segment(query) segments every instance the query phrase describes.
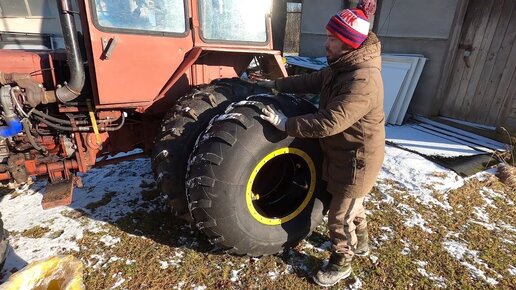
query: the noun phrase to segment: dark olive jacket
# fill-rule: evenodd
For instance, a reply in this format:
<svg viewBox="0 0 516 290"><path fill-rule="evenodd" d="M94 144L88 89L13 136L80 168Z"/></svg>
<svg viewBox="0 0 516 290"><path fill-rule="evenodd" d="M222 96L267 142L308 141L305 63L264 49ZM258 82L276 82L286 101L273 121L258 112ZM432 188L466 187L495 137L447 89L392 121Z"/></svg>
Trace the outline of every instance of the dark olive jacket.
<svg viewBox="0 0 516 290"><path fill-rule="evenodd" d="M381 74L381 45L375 34L370 33L367 39L361 47L346 54L326 68L320 71L304 75L284 78L276 80L276 87L279 91L297 93L320 93L320 107L316 113L289 118L286 124L287 133L291 136L305 138L320 138L320 143L324 153L323 172L323 179L328 182L327 190L333 194L343 193L350 198L362 197L371 191L383 163L385 146L385 130L384 123L385 119L383 107L384 101L383 84Z"/></svg>

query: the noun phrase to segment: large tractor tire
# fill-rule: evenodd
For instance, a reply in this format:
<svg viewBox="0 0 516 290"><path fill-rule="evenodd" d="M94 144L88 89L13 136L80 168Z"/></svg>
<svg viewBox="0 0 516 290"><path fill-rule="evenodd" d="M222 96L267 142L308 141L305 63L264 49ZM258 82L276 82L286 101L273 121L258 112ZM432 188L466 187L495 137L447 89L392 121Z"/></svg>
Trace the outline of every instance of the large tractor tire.
<svg viewBox="0 0 516 290"><path fill-rule="evenodd" d="M281 252L284 248L294 246L311 233L322 221L324 211L329 199L321 185L321 168L322 154L317 139L301 139L290 137L259 117L261 110L265 105L273 104L288 116L295 116L314 112L316 108L308 102L289 95L256 96L232 105L225 113L213 119L211 124L200 137L190 158L186 184L190 210L198 228L207 235L209 241L230 253L238 255L260 256Z"/></svg>
<svg viewBox="0 0 516 290"><path fill-rule="evenodd" d="M156 138L151 158L152 166L158 186L167 197L173 214L189 221L190 216L184 187L187 161L197 137L207 126L209 122L214 116L223 112L233 102L241 100L253 94L270 93L270 90L236 78L231 79L219 79L207 85L196 88L189 94L179 99L177 103L165 116L162 122L161 129Z"/></svg>
<svg viewBox="0 0 516 290"><path fill-rule="evenodd" d="M3 226L3 222L1 218L1 213L0 215L0 270L2 269L6 259L8 252L8 239L7 241L8 234L6 230L5 230Z"/></svg>

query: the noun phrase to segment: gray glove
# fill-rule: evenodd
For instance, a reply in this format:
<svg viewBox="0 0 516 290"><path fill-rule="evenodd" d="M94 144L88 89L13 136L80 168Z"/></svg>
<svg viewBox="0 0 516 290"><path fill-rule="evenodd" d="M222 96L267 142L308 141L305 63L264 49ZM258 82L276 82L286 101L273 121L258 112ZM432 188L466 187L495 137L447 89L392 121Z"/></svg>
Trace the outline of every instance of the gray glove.
<svg viewBox="0 0 516 290"><path fill-rule="evenodd" d="M274 88L276 87L275 83L276 84L275 80L265 80L263 81L258 81L256 82L258 85L273 89Z"/></svg>
<svg viewBox="0 0 516 290"><path fill-rule="evenodd" d="M281 110L277 110L274 106L270 105L267 105L266 107L262 109L262 115L260 115L261 118L269 122L273 125L279 130L282 131L286 131L286 127L285 129L287 119L288 119Z"/></svg>

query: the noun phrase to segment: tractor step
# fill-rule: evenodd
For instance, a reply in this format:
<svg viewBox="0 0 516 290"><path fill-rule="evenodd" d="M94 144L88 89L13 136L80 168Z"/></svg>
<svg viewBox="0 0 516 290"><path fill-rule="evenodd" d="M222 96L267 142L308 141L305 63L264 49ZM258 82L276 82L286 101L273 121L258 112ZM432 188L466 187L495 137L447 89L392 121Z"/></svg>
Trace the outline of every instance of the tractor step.
<svg viewBox="0 0 516 290"><path fill-rule="evenodd" d="M72 196L74 185L74 177L71 177L70 179L52 183L48 183L45 189L45 193L43 194L43 198L41 203L43 209L50 209L55 207L69 205L72 201Z"/></svg>

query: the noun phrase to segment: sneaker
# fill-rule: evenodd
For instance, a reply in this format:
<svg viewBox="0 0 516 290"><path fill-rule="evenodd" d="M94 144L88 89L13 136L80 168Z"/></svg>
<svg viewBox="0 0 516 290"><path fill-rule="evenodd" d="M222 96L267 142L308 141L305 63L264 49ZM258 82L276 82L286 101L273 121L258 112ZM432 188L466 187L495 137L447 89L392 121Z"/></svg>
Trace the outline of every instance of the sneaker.
<svg viewBox="0 0 516 290"><path fill-rule="evenodd" d="M327 287L332 286L336 284L340 281L350 276L352 269L350 260L346 260L343 256L333 253L330 258L328 265L317 272L317 273L313 278L314 282L320 286Z"/></svg>
<svg viewBox="0 0 516 290"><path fill-rule="evenodd" d="M368 256L370 252L369 245L368 246L369 241L368 236L368 231L366 227L365 229L358 231L356 231L357 239L358 240L356 249L354 250L354 254L358 256Z"/></svg>

